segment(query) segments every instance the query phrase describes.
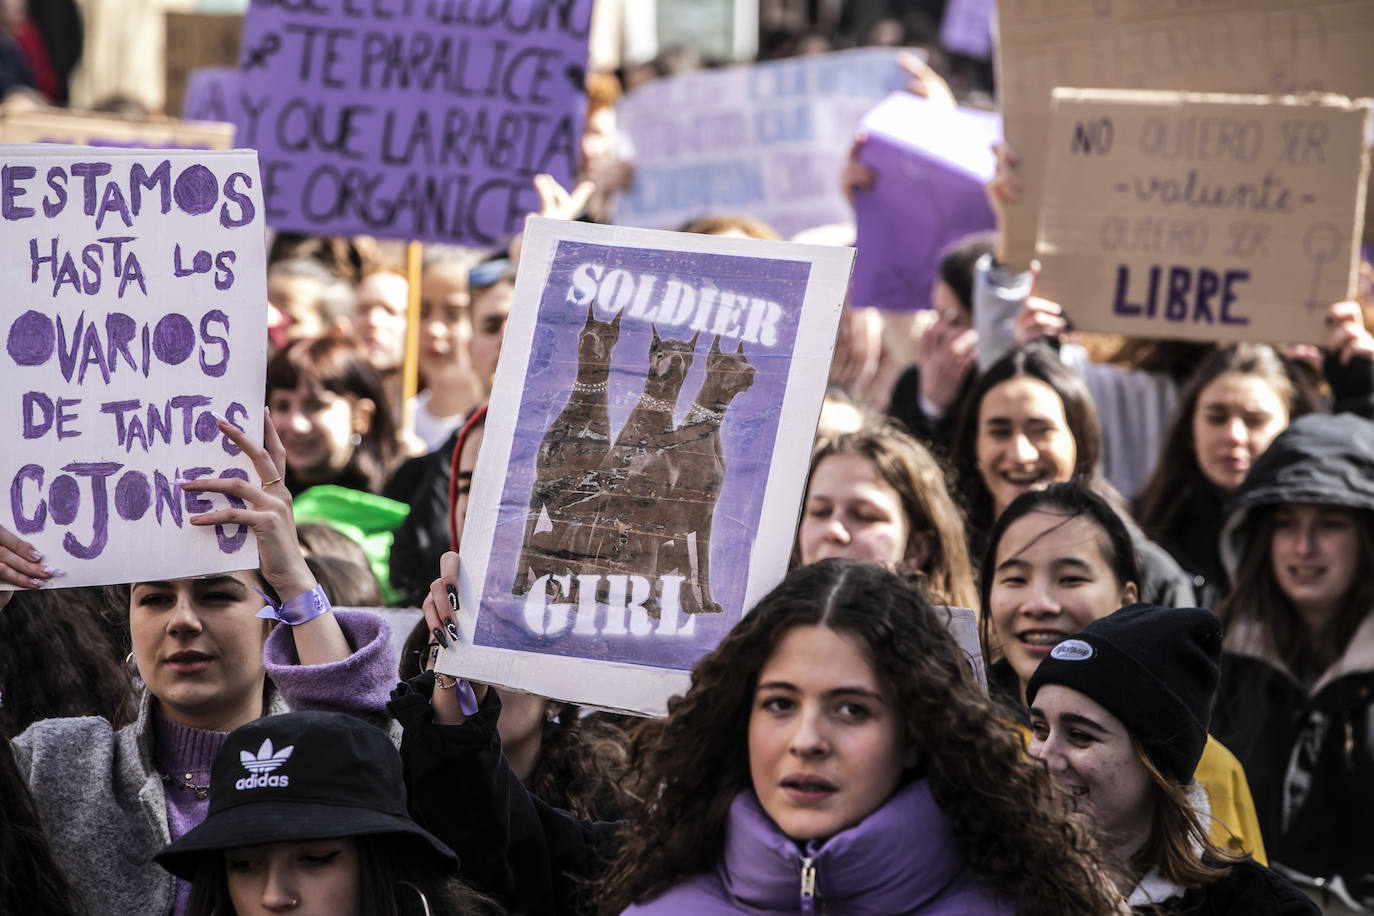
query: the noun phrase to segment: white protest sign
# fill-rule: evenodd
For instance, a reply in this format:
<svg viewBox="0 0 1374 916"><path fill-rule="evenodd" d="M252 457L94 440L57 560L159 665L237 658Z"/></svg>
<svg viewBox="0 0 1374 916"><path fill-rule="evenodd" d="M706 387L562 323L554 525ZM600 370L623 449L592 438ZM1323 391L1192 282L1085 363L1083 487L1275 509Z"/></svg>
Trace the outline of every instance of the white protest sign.
<svg viewBox="0 0 1374 916"><path fill-rule="evenodd" d="M674 228L705 214L746 214L764 220L786 237L810 227L851 220L853 216L838 183L858 122L872 106L910 81L892 49L866 49L682 74L649 82L626 97L617 108L619 127L633 145L636 170L633 188L617 198L616 223L654 228Z"/></svg>
<svg viewBox="0 0 1374 916"><path fill-rule="evenodd" d="M221 495L184 492L175 481L212 477L257 478L249 461L215 426L216 413L261 442L266 354L264 222L257 159L252 151L213 152L26 145L0 148L0 286L8 292L0 316L6 343L0 374L0 423L10 443L0 458L0 481L8 492L0 523L38 547L46 563L67 571L56 584L78 586L178 577L257 567L255 542L245 526L193 527L187 518L234 503Z"/></svg>
<svg viewBox="0 0 1374 916"><path fill-rule="evenodd" d="M159 149L166 148L227 150L233 147L234 131L231 124L159 118L137 121L95 112L83 112L52 108L39 108L0 114L0 144L51 143L103 147Z"/></svg>
<svg viewBox="0 0 1374 916"><path fill-rule="evenodd" d="M1045 165L1049 147L1051 93L1055 87L1167 90L1232 93L1284 94L1298 92L1331 92L1353 97L1374 96L1374 73L1369 50L1374 43L1374 4L1366 0L1125 0L1068 3L1063 0L1006 0L998 4L998 84L1007 141L1018 153L1022 201L1008 212L1008 262L1019 268L1025 266L1034 255L1036 222L1044 195Z"/></svg>
<svg viewBox="0 0 1374 916"><path fill-rule="evenodd" d="M662 713L668 697L685 689L694 664L786 573L817 419L838 323L853 260L852 249L665 232L532 219L526 229L517 284L464 527L460 580L462 645L440 659L440 671L566 701L649 714Z"/></svg>
<svg viewBox="0 0 1374 916"><path fill-rule="evenodd" d="M1142 337L1323 343L1329 331L1323 324L1328 305L1353 296L1368 158L1367 134L1370 103L1333 96L1279 97L1056 89L1037 257L1041 260L1040 294L1066 305L1079 329Z"/></svg>

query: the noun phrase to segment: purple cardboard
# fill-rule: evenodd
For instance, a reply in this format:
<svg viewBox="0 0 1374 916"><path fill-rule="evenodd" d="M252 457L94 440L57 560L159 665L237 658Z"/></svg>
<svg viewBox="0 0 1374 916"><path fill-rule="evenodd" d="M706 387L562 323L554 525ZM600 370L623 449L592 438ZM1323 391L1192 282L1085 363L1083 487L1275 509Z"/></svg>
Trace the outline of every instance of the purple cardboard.
<svg viewBox="0 0 1374 916"><path fill-rule="evenodd" d="M529 0L477 4L415 3L404 0L317 0L294 4L254 0L244 21L237 144L259 150L270 225L277 229L316 234L357 234L495 248L519 231L526 214L539 208L531 177L546 172L567 186L576 172L585 108L585 83L592 0L551 3Z"/></svg>
<svg viewBox="0 0 1374 916"><path fill-rule="evenodd" d="M996 162L990 147L1000 139L1000 118L986 112L945 107L906 93L894 93L867 115L861 128L869 133L858 158L875 172L874 188L855 192L854 205L857 227L857 252L851 297L854 305L893 311L912 311L929 307L941 252L950 244L970 234L995 228L995 219L985 195L984 185L992 176Z"/></svg>
<svg viewBox="0 0 1374 916"><path fill-rule="evenodd" d="M208 67L194 70L188 75L183 106L183 119L190 120L237 123L241 116L238 69L229 67Z"/></svg>

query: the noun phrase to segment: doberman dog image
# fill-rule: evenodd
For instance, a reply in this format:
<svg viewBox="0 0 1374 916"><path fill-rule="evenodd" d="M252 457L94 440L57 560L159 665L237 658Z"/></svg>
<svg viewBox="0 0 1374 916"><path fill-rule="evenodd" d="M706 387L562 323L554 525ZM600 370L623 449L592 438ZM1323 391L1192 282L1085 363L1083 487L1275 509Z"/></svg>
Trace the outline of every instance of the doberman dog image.
<svg viewBox="0 0 1374 916"><path fill-rule="evenodd" d="M518 596L527 593L530 584L543 574L554 575L562 571L555 553L559 541L567 537L570 521L562 505L568 495L604 464L611 445L611 425L608 411L607 392L611 352L619 337L621 312L610 323L595 319L593 302L589 306L585 324L579 333L577 373L567 403L545 433L537 455L535 480L532 489L522 551L511 593ZM546 517L551 529L540 530L540 522Z"/></svg>
<svg viewBox="0 0 1374 916"><path fill-rule="evenodd" d="M691 367L699 334L688 341L664 340L653 327L645 387L600 468L584 477L584 483L566 496L559 509L569 525L558 549L559 557L573 576L585 573L608 574L622 572L653 576L659 546L668 531L663 502L670 494L672 482L667 476L661 456L675 441L674 413L681 388ZM598 592L598 601L606 600L604 585Z"/></svg>
<svg viewBox="0 0 1374 916"><path fill-rule="evenodd" d="M744 355L742 340L735 354L722 352L718 335L707 354L705 378L690 409L675 431L673 447L663 453L670 470L667 476L672 482L668 499L659 511L671 524L672 560L660 557L654 576L675 569L686 578L681 591L682 609L688 613L721 613L722 607L711 598L710 583L711 530L716 506L727 471L721 440L721 427L732 400L753 386L756 371ZM696 563L692 570L689 543L694 547Z"/></svg>

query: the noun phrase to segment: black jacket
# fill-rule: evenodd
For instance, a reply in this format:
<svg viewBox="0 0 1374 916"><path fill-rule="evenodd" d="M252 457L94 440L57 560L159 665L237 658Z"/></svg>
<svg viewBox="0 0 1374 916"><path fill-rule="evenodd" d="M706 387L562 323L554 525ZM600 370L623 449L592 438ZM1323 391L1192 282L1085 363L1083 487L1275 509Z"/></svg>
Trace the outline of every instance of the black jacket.
<svg viewBox="0 0 1374 916"><path fill-rule="evenodd" d="M1226 876L1203 887L1191 889L1161 905L1138 907L1134 911L1143 914L1178 916L1320 916L1320 910L1302 891L1280 875L1250 859L1232 865Z"/></svg>
<svg viewBox="0 0 1374 916"><path fill-rule="evenodd" d="M976 371L969 371L953 402L943 416L934 419L923 411L920 401L920 366L913 364L903 371L896 382L887 411L888 416L901 422L913 436L924 444L941 459L947 461L953 450L961 421L976 385L978 375Z"/></svg>
<svg viewBox="0 0 1374 916"><path fill-rule="evenodd" d="M388 708L403 727L401 752L411 817L458 853L463 880L494 898L514 916L591 916L596 906L587 891L587 883L598 878L615 852L623 822L597 822L577 819L567 812L550 806L528 792L505 762L496 728L501 704L496 690L488 690L477 714L458 726L436 724L430 703L434 674L427 673L397 686Z"/></svg>
<svg viewBox="0 0 1374 916"><path fill-rule="evenodd" d="M1242 617L1229 625L1224 645L1221 682L1212 722L1213 733L1239 757L1249 778L1270 861L1287 869L1289 873L1327 883L1338 877L1352 897L1374 911L1374 608L1368 609L1339 661L1314 679L1296 677L1268 647L1260 621ZM1262 454L1237 494L1222 537L1222 556L1233 573L1252 533L1252 509L1283 503L1318 503L1374 511L1374 423L1348 415L1310 415L1298 419Z"/></svg>

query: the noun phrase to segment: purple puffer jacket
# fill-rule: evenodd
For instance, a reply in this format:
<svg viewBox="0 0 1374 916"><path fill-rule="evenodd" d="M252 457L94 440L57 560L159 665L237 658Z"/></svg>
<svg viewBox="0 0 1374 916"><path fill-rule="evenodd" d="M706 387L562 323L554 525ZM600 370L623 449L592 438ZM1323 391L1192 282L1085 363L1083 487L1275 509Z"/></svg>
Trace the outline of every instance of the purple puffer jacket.
<svg viewBox="0 0 1374 916"><path fill-rule="evenodd" d="M864 821L824 841L809 841L803 849L780 830L762 809L753 790L741 793L730 806L723 857L714 872L691 876L650 901L629 907L624 913L639 916L712 916L743 913L767 916L790 914L823 914L837 916L1014 916L1015 906L981 884L969 873L946 818L931 796L927 781L921 780L906 786Z"/></svg>

